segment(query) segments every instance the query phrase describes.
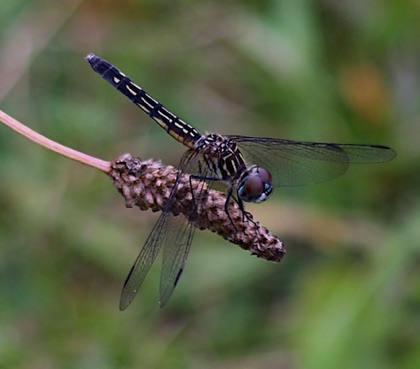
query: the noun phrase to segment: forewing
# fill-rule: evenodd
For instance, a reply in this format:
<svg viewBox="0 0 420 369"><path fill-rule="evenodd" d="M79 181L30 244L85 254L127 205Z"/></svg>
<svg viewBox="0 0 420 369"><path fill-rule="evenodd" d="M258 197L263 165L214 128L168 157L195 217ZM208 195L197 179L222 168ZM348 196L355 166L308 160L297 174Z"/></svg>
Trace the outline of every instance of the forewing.
<svg viewBox="0 0 420 369"><path fill-rule="evenodd" d="M255 164L266 168L272 173L274 186L297 186L326 181L337 177L345 173L350 163L378 163L388 161L395 157L395 152L388 147L377 145L349 144L303 142L281 139L240 136L227 136L237 142L248 164Z"/></svg>
<svg viewBox="0 0 420 369"><path fill-rule="evenodd" d="M124 310L131 304L163 245L164 249L160 285L160 306L162 307L167 303L177 284L184 268L195 230L194 221L200 208L205 205L207 197L207 189L212 188L213 180L212 171L200 153L193 150L188 150L181 159L179 166L179 172L169 199L145 244L140 252L125 281L120 300L120 310ZM183 173L192 174L191 180L198 181L202 183L197 187L191 202L191 207L188 211L188 218L181 214L177 216L173 215L171 210L174 203L179 182Z"/></svg>
<svg viewBox="0 0 420 369"><path fill-rule="evenodd" d="M166 236L164 240L161 276L160 281L160 307L165 306L173 292L182 274L190 249L195 229L192 222L188 221L186 217L182 215L174 216L171 214L168 221L168 227Z"/></svg>
<svg viewBox="0 0 420 369"><path fill-rule="evenodd" d="M127 277L121 294L120 303L120 310L124 310L131 304L143 282L146 276L157 256L166 236L165 230L170 222L172 214L167 212L162 212L146 242L139 254Z"/></svg>
<svg viewBox="0 0 420 369"><path fill-rule="evenodd" d="M173 292L183 272L190 249L195 230L194 222L202 207L205 207L208 191L212 186L213 183L211 170L200 153L190 150L182 157L179 167L185 172L192 175L189 180L198 182L193 193L191 204L188 214L188 218L183 215L168 217L167 227L166 230L167 234L164 240L163 249L162 269L160 283L160 305L162 308L166 304Z"/></svg>

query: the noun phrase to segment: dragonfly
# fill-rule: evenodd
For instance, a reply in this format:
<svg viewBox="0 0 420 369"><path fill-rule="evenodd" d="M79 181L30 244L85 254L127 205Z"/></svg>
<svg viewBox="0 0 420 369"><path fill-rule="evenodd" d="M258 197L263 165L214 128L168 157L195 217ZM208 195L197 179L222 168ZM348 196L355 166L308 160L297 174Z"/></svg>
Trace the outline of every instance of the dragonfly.
<svg viewBox="0 0 420 369"><path fill-rule="evenodd" d="M276 187L299 186L327 181L340 176L346 172L350 164L362 164L387 162L397 155L391 148L384 145L327 143L296 141L287 139L236 135L223 135L215 133L203 134L169 110L135 83L115 66L104 59L94 54L88 54L86 58L93 70L140 108L172 137L188 148L182 156L178 168L179 176L184 173L197 180L205 182L209 188L216 182L221 182L227 185L225 210L228 214L228 205L231 200L237 202L245 217L251 217L245 210L244 202L260 203L268 199ZM137 257L125 281L120 298L120 310L125 310L132 302L161 249L163 248L162 266L160 280L160 307L165 306L177 285L184 270L194 234L194 217L175 216L170 210L174 204L177 187L176 181L170 197L154 227ZM194 195L192 214L198 215L200 207L205 205L206 191Z"/></svg>

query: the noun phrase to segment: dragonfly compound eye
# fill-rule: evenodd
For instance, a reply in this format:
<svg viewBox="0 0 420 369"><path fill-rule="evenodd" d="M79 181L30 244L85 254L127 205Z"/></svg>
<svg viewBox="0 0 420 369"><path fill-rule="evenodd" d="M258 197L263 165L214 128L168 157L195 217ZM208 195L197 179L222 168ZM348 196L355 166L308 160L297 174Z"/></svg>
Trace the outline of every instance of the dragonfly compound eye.
<svg viewBox="0 0 420 369"><path fill-rule="evenodd" d="M271 184L271 175L269 171L264 168L260 167L254 167L249 173L247 177L243 180L238 190L238 195L243 201L248 202L252 202L259 203L265 201L273 191L273 188Z"/></svg>
<svg viewBox="0 0 420 369"><path fill-rule="evenodd" d="M271 186L272 182L272 177L270 172L266 169L262 167L257 167L256 169L257 173L260 177L264 184L267 184Z"/></svg>

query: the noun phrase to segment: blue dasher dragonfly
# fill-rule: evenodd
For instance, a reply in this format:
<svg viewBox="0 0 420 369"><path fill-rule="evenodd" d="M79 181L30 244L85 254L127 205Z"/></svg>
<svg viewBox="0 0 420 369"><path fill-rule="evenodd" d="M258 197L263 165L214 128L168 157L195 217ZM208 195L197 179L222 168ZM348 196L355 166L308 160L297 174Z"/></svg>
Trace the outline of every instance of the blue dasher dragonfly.
<svg viewBox="0 0 420 369"><path fill-rule="evenodd" d="M155 121L170 135L188 148L181 158L178 169L180 174L185 173L194 179L206 182L209 189L215 181L227 184L227 198L224 211L228 212L228 201L237 202L245 217L251 217L244 209L244 202L258 203L266 200L272 194L274 187L289 186L299 186L331 180L345 173L350 164L380 163L393 159L396 154L391 148L380 145L305 142L274 138L242 136L238 135L203 134L171 112L112 64L100 57L90 53L85 57L93 69L97 73L144 111L151 118ZM125 281L120 300L120 309L124 310L131 304L161 248L163 247L163 257L160 284L160 307L167 303L175 288L184 269L194 233L194 220L206 200L206 190L194 195L194 207L189 218L174 215L170 210L174 204L177 188L176 181L170 197L146 242L139 254Z"/></svg>

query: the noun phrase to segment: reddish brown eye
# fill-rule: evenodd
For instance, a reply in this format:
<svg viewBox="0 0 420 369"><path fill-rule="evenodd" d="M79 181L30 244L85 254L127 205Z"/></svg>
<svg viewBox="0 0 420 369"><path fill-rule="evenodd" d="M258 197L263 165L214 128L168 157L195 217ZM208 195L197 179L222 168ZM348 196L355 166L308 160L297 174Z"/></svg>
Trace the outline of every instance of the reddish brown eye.
<svg viewBox="0 0 420 369"><path fill-rule="evenodd" d="M246 180L244 184L245 188L245 191L248 196L253 196L262 194L264 191L264 183L261 177L259 176L251 176Z"/></svg>
<svg viewBox="0 0 420 369"><path fill-rule="evenodd" d="M261 178L262 182L269 184L273 183L272 182L272 177L270 172L266 169L262 167L259 167L258 169L258 173Z"/></svg>
<svg viewBox="0 0 420 369"><path fill-rule="evenodd" d="M245 173L244 177L238 187L237 191L239 199L246 202L250 202L259 203L264 201L273 193L273 188L271 183L272 179L270 172L266 169L258 166L254 166Z"/></svg>

